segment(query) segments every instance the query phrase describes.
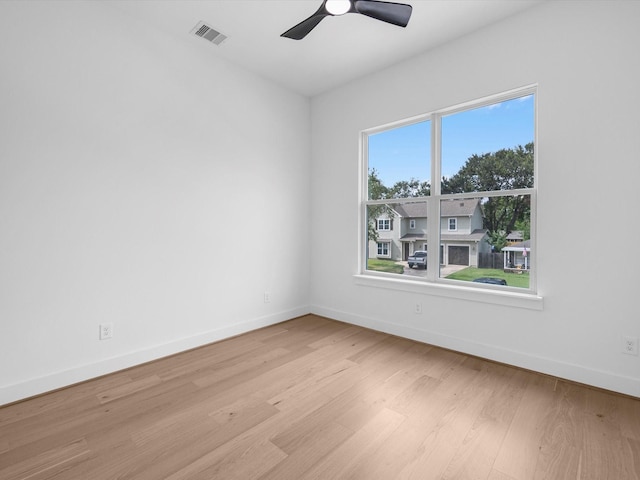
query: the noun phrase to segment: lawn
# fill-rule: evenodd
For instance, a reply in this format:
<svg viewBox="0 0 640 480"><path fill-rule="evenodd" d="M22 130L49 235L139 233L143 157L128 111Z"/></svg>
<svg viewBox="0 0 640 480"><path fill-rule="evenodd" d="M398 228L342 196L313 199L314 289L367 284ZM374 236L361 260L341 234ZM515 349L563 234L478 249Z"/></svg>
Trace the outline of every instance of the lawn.
<svg viewBox="0 0 640 480"><path fill-rule="evenodd" d="M367 264L367 269L369 270L385 272L389 273L402 274L404 271L404 266L397 264L394 260L374 259L368 259Z"/></svg>
<svg viewBox="0 0 640 480"><path fill-rule="evenodd" d="M469 267L452 274L445 278L466 281L472 281L477 278L482 277L492 277L505 279L507 281L507 285L512 287L529 288L529 274L525 272L519 274L517 273L507 273L500 269L482 269L474 267Z"/></svg>
<svg viewBox="0 0 640 480"><path fill-rule="evenodd" d="M500 269L482 269L474 267L469 267L449 275L445 278L464 281L472 281L477 278L482 277L488 277L501 278L506 280L508 286L522 288L529 288L529 274L525 272L521 273L507 273ZM404 267L392 260L376 259L368 259L367 266L368 270L376 271L399 274L403 274Z"/></svg>

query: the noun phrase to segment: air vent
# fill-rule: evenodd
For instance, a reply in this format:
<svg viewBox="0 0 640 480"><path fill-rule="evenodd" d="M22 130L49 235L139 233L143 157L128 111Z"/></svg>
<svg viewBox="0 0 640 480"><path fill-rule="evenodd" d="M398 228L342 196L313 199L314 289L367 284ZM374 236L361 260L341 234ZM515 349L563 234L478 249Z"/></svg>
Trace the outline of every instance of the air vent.
<svg viewBox="0 0 640 480"><path fill-rule="evenodd" d="M191 33L215 44L216 45L220 45L223 41L227 39L227 36L219 32L212 28L208 25L201 21L191 30Z"/></svg>

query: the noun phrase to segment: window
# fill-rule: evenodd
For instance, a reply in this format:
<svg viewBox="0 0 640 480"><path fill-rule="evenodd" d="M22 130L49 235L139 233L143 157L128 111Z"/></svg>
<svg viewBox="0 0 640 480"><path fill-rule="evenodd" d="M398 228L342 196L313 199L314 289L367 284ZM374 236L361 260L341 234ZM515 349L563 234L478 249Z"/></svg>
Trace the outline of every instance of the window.
<svg viewBox="0 0 640 480"><path fill-rule="evenodd" d="M389 257L390 255L389 249L390 243L388 242L378 242L377 245L377 256L382 257Z"/></svg>
<svg viewBox="0 0 640 480"><path fill-rule="evenodd" d="M404 273L386 273L394 270L384 270L382 275L451 286L462 285L497 291L535 293L535 205L536 201L535 162L535 87L527 87L363 132L364 170L363 220L362 238L364 255L362 273L381 275L372 259L383 255L401 266L410 252L423 249L428 251L427 269L417 271L404 266ZM399 219L397 230L391 231L392 219ZM429 243L440 247L428 250Z"/></svg>
<svg viewBox="0 0 640 480"><path fill-rule="evenodd" d="M387 231L391 230L391 220L389 219L378 219L378 225L377 229L381 231Z"/></svg>

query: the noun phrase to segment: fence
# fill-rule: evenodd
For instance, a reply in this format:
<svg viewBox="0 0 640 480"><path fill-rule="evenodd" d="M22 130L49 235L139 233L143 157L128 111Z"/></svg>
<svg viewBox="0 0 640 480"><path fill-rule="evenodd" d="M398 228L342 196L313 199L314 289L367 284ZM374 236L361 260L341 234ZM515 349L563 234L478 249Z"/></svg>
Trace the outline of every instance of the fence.
<svg viewBox="0 0 640 480"><path fill-rule="evenodd" d="M478 267L483 268L502 269L504 266L504 259L502 253L480 253L478 260Z"/></svg>

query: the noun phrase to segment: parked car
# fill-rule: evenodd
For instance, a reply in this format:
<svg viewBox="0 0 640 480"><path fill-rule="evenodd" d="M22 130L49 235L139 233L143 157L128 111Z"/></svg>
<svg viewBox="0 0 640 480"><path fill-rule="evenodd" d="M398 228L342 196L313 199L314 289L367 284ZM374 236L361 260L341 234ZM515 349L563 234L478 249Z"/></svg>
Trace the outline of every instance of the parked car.
<svg viewBox="0 0 640 480"><path fill-rule="evenodd" d="M507 284L506 280L500 278L492 277L480 277L475 279L474 278L473 282L497 285L507 285Z"/></svg>
<svg viewBox="0 0 640 480"><path fill-rule="evenodd" d="M413 268L414 265L418 268L422 267L426 269L427 265L427 251L422 250L418 250L408 257L408 264L409 268Z"/></svg>

